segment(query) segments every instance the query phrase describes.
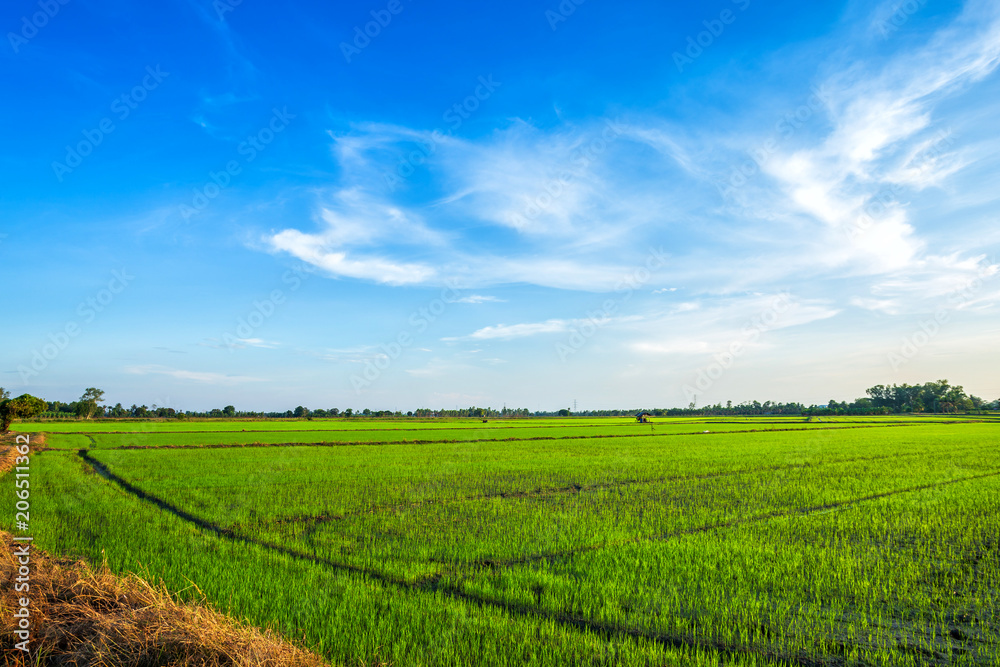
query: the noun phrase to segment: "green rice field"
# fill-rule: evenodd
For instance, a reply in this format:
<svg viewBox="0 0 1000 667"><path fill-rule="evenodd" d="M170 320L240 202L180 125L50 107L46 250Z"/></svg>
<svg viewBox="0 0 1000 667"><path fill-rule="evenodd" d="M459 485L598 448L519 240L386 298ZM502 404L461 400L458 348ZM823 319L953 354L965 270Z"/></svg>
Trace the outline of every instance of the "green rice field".
<svg viewBox="0 0 1000 667"><path fill-rule="evenodd" d="M137 573L257 626L267 626L343 665L1000 665L1000 420L990 416L837 418L810 422L798 417L654 419L649 425L622 418L489 420L115 421L18 424L15 428L44 443L31 457L31 531L37 547ZM14 493L3 493L0 504L13 517Z"/></svg>

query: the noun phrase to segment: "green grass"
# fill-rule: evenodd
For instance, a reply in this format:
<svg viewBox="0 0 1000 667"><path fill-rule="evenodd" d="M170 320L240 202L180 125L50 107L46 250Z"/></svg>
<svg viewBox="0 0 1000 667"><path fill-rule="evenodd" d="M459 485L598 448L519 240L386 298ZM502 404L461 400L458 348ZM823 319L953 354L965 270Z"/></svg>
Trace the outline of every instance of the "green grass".
<svg viewBox="0 0 1000 667"><path fill-rule="evenodd" d="M639 424L633 423L579 425L572 423L558 426L516 425L489 426L483 425L433 429L403 428L300 430L267 430L260 428L239 431L117 432L101 432L51 433L46 436L46 446L69 449L91 448L216 446L233 445L304 444L351 445L366 443L415 443L505 440L547 440L577 438L625 437L639 435L660 437L684 435L755 431L818 430L841 428L865 428L906 425L901 423L841 422L836 423L774 422L720 422Z"/></svg>
<svg viewBox="0 0 1000 667"><path fill-rule="evenodd" d="M173 420L161 420L101 419L89 421L74 420L66 421L58 420L18 424L17 429L24 432L182 432L188 431L217 432L252 430L265 431L354 430L416 428L423 430L466 428L479 428L483 419L438 419L428 420L415 418L402 420L376 419L356 417L348 418L260 420L256 419L234 420L211 419ZM568 425L605 425L609 423L636 423L633 417L623 418L515 419L492 419L487 422L492 428L521 427L529 426L535 428L546 426L558 428Z"/></svg>
<svg viewBox="0 0 1000 667"><path fill-rule="evenodd" d="M439 430L472 429L564 429L570 427L629 425L641 428L697 424L747 424L759 426L765 424L804 424L821 427L829 424L888 423L918 423L996 420L998 415L938 415L864 417L859 416L824 417L808 422L802 416L718 417L653 418L650 424L638 424L633 417L592 418L588 417L509 419L489 419L487 423L478 418L429 419L411 418L401 419L341 418L264 420L260 419L226 420L219 419L163 420L104 419L92 420L56 420L15 424L19 432L76 433L127 433L244 432L352 431Z"/></svg>
<svg viewBox="0 0 1000 667"><path fill-rule="evenodd" d="M344 421L295 422L312 428L286 429L288 422L190 422L184 426L213 426L212 433L162 433L162 421L145 433L119 434L93 429L46 436L51 449L32 457L32 530L39 547L108 563L116 571L138 571L181 591L194 584L221 610L258 625L271 625L345 665L384 660L398 665L745 664L1000 665L1000 543L1000 464L996 445L1000 424L934 419L848 419L819 423L765 418L753 420L657 420L651 427L618 420L524 420L505 424L381 422L343 429ZM279 447L196 447L255 442L306 443ZM1 495L2 511L13 512L10 494ZM351 446L313 446L320 441Z"/></svg>

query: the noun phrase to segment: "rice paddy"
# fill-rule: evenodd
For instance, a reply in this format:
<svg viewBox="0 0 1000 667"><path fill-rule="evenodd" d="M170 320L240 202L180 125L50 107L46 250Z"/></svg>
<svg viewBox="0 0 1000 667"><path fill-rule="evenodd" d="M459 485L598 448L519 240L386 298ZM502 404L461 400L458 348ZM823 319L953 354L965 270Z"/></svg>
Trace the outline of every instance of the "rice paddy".
<svg viewBox="0 0 1000 667"><path fill-rule="evenodd" d="M452 665L1000 665L1000 466L997 419L985 418L855 418L820 422L765 417L746 419L661 419L645 425L623 419L439 420L384 420L47 423L21 426L20 431L45 432L45 450L32 457L32 520L36 546L149 577L191 597L202 593L220 611L257 625L271 627L339 664ZM12 494L3 494L4 509L13 514Z"/></svg>

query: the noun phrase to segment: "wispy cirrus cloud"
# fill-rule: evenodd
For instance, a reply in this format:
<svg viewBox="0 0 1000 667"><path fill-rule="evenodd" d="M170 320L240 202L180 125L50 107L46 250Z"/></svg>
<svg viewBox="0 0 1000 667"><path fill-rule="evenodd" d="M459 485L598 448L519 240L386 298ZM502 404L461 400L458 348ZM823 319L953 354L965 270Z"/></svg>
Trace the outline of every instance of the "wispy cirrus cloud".
<svg viewBox="0 0 1000 667"><path fill-rule="evenodd" d="M987 260L985 256L963 258L954 255L940 257L934 256L922 261L904 275L890 275L870 286L870 297L858 297L852 300L852 305L893 315L926 311L929 303L930 309L953 308L960 309L992 305L1000 301L1000 284L994 279L1000 272L1000 265Z"/></svg>
<svg viewBox="0 0 1000 667"><path fill-rule="evenodd" d="M523 323L511 325L500 324L483 327L465 336L443 338L444 341L452 342L466 340L470 341L500 339L507 340L545 334L562 333L568 331L573 325L573 320L551 319L543 322L529 323Z"/></svg>
<svg viewBox="0 0 1000 667"><path fill-rule="evenodd" d="M340 188L320 203L313 232L292 228L269 233L264 242L271 251L288 253L338 276L361 278L389 284L441 284L449 277L471 288L523 282L567 289L608 290L644 253L628 241L632 231L662 218L670 197L652 187L659 173L624 174L620 165L634 162L629 152L637 146L621 125L599 120L548 133L520 120L482 140L474 141L385 125L357 124L347 133L333 136L333 154L346 174ZM422 196L415 200L408 180L394 192L385 187L384 178L413 145L433 146L421 161ZM641 188L633 183L640 177L645 183Z"/></svg>
<svg viewBox="0 0 1000 667"><path fill-rule="evenodd" d="M559 319L555 318L540 322L522 323L510 325L502 324L486 326L464 336L441 338L447 342L497 340L509 340L547 334L565 333L585 324L592 326L604 326L615 323L635 322L643 318L637 315L631 316L591 318Z"/></svg>
<svg viewBox="0 0 1000 667"><path fill-rule="evenodd" d="M391 285L400 285L426 282L436 276L436 268L423 263L397 260L387 257L384 250L357 250L363 248L390 246L441 245L442 234L427 228L417 214L373 197L361 189L354 187L335 192L319 212L321 231L308 233L293 229L286 229L270 235L265 241L272 250L285 252L334 276L363 279Z"/></svg>
<svg viewBox="0 0 1000 667"><path fill-rule="evenodd" d="M668 239L672 262L649 281L650 292L665 295L682 283L691 294L732 294L806 282L845 305L887 305L889 290L898 292L891 301L920 299L919 291L888 287L893 284L923 281L922 274L962 272L969 257L978 254L975 238L957 239L946 250L932 242L933 224L922 220L911 200L929 190L943 187L969 166L976 152L950 128L957 112L951 103L994 72L1000 57L1000 19L993 4L976 1L917 47L898 51L838 51L810 79L820 93L809 123L772 148L758 166L761 175L723 202L716 187L720 174L743 162L774 133L774 121L760 121L761 136L742 124L740 134L710 123L683 125L647 110L542 128L519 118L483 137L467 138L389 124L359 123L333 136L332 153L343 169L341 183L319 203L314 232L291 228L271 233L266 239L271 251L291 254L334 275L394 285L437 285L451 278L470 288L523 283L570 290L612 291L653 240ZM790 92L787 102L751 101L761 119L786 117L801 101ZM386 174L395 175L401 158L417 147L422 157L393 189L386 187ZM861 277L845 295L831 285L845 277ZM523 330L540 331L559 326L555 319ZM478 336L502 336L489 327Z"/></svg>
<svg viewBox="0 0 1000 667"><path fill-rule="evenodd" d="M181 380L187 380L195 382L218 385L236 385L246 382L262 382L264 378L236 375L230 375L212 372L194 371L172 368L164 366L151 365L140 365L128 366L124 369L126 373L140 375L162 375Z"/></svg>
<svg viewBox="0 0 1000 667"><path fill-rule="evenodd" d="M201 346L222 349L244 349L248 347L252 347L266 349L274 349L280 346L280 342L267 340L258 338L235 338L226 341L216 338L210 338L198 344Z"/></svg>
<svg viewBox="0 0 1000 667"><path fill-rule="evenodd" d="M669 309L651 310L642 317L631 320L629 336L624 340L627 348L643 354L672 355L696 355L725 349L734 341L744 341L748 332L757 332L751 335L755 344L761 333L804 326L834 317L840 313L841 309L824 300L798 298L786 293L773 294L754 294L708 299L696 304L686 302Z"/></svg>
<svg viewBox="0 0 1000 667"><path fill-rule="evenodd" d="M939 186L967 164L936 110L994 72L1000 61L1000 20L995 3L971 3L953 24L935 33L922 48L901 52L881 64L859 61L844 66L823 85L832 130L816 144L780 152L764 164L764 171L773 178L778 190L769 205L781 207L787 215L803 215L825 226L816 232L830 247L822 259L832 267L853 265L873 274L925 272L935 265L945 272L961 270L966 257L935 255L921 236L906 200L921 190ZM878 215L869 213L877 202Z"/></svg>
<svg viewBox="0 0 1000 667"><path fill-rule="evenodd" d="M463 297L456 300L457 303L477 304L490 302L493 303L498 303L505 302L505 300L494 296L482 295L471 295Z"/></svg>

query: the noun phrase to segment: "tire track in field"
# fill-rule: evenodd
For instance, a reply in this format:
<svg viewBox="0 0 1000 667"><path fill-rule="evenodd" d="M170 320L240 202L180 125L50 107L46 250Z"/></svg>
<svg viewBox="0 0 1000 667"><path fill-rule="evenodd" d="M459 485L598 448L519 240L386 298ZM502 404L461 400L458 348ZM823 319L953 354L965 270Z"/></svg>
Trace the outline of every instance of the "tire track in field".
<svg viewBox="0 0 1000 667"><path fill-rule="evenodd" d="M535 618L546 618L561 625L589 631L606 637L627 636L652 641L671 648L712 650L730 656L743 655L747 652L774 657L771 653L754 648L729 646L722 643L673 637L632 628L621 627L590 620L571 617L523 605L471 594L456 586L442 584L440 574L410 582L367 568L348 564L297 551L288 547L240 534L207 521L140 489L114 473L104 465L89 455L88 450L80 450L76 453L103 478L119 487L127 493L152 504L176 517L218 537L245 544L254 545L296 559L368 578L389 585L416 592L439 593L453 599L483 607L491 607L516 617ZM821 664L792 659L793 663L810 667Z"/></svg>
<svg viewBox="0 0 1000 667"><path fill-rule="evenodd" d="M776 659L807 667L831 664L827 660L782 654L755 646L733 645L715 641L673 636L641 629L570 616L530 606L469 593L458 586L441 583L443 572L411 582L367 568L335 561L234 532L192 514L136 487L90 456L88 450L79 450L78 455L102 477L135 497L151 503L182 520L225 539L256 546L297 559L375 580L385 584L413 591L437 593L481 607L490 607L516 617L544 618L560 625L588 631L604 637L628 636L676 649L713 651L731 657L745 657L748 653L772 660ZM660 536L602 544L535 558L555 558L586 550L591 550L637 542L658 540L786 516L810 514L905 493L1000 475L1000 469L987 473L951 480L914 486L848 500L803 508L776 511L745 520L735 520ZM517 565L517 561L494 565Z"/></svg>
<svg viewBox="0 0 1000 667"><path fill-rule="evenodd" d="M743 518L675 531L660 535L653 535L582 546L564 550L533 555L512 559L484 559L462 563L462 566L481 566L492 570L504 567L523 565L543 560L554 561L581 553L599 550L610 547L616 547L647 542L665 541L679 537L697 534L748 524L764 522L771 519L789 517L801 517L842 508L852 505L902 494L1000 475L1000 470L994 470L990 472L956 479L919 485L821 505L781 509L751 517Z"/></svg>
<svg viewBox="0 0 1000 667"><path fill-rule="evenodd" d="M166 512L205 531L236 542L254 545L298 559L305 560L337 569L370 577L384 583L406 587L413 586L409 582L389 576L379 572L358 566L342 563L296 551L287 547L241 534L208 521L186 511L157 496L147 493L113 472L106 466L89 455L89 450L80 450L76 453L86 463L91 466L98 475L120 487L125 492L154 505Z"/></svg>
<svg viewBox="0 0 1000 667"><path fill-rule="evenodd" d="M663 476L650 479L639 478L583 485L575 484L524 491L498 492L466 495L453 498L403 502L374 506L342 513L306 516L295 516L235 524L241 528L264 527L296 523L313 523L312 531L319 524L344 520L380 512L388 512L433 505L457 504L470 501L500 499L540 498L598 490L614 489L633 486L663 484L681 481L710 479L772 471L794 470L819 466L866 462L928 455L927 450L890 455L857 457L811 462L770 466L760 466L698 474ZM949 453L977 451L979 446L952 449Z"/></svg>
<svg viewBox="0 0 1000 667"><path fill-rule="evenodd" d="M588 632L606 639L612 639L624 636L651 642L666 648L713 652L730 659L745 659L749 654L785 665L798 665L802 667L828 667L837 664L824 657L819 658L781 653L768 648L751 645L729 644L724 642L673 635L567 615L530 606L469 593L457 587L434 582L424 587L428 592L441 593L449 597L481 607L488 607L502 611L512 616L547 620L557 624ZM838 644L842 651L844 644Z"/></svg>
<svg viewBox="0 0 1000 667"><path fill-rule="evenodd" d="M434 499L377 505L341 513L306 516L296 516L257 521L252 523L239 523L233 525L242 528L257 527L261 528L294 523L311 523L315 525L383 512L389 512L434 505L457 504L470 501L500 499L540 498L593 491L622 488L634 486L664 484L680 481L701 480L748 474L808 468L817 466L864 462L927 455L926 450L892 455L855 457L803 463L752 467L697 474L663 476L655 478L638 478L582 485L573 483L568 485L543 488L530 491L517 491L474 494L445 499ZM951 452L965 452L980 449L976 446L952 450Z"/></svg>
<svg viewBox="0 0 1000 667"><path fill-rule="evenodd" d="M702 436L756 433L836 431L856 429L904 427L921 425L916 423L894 423L892 424L858 425L859 426L767 429L754 429L723 431L694 431L679 433L654 433L603 434L568 436L547 436L488 438L456 440L419 440L373 441L337 441L266 443L230 443L183 445L123 445L111 447L99 447L103 450L164 450L173 449L184 450L286 447L339 447L413 445L517 442L602 439L613 438L635 438L672 437L696 435Z"/></svg>
<svg viewBox="0 0 1000 667"><path fill-rule="evenodd" d="M666 476L654 479L634 479L615 482L586 485L572 484L567 486L528 491L502 492L470 495L447 499L408 502L377 506L335 515L325 515L305 517L293 517L249 524L234 524L234 527L246 528L255 527L264 528L279 525L297 523L307 523L307 528L297 536L303 539L311 539L316 530L323 524L386 511L395 511L432 505L440 506L480 500L526 498L543 498L589 491L622 488L630 486L651 485L681 481L710 479L742 474L808 467L808 464L794 464L787 466L774 466L760 467L735 471L724 471L695 475ZM430 558L429 562L441 563L441 562Z"/></svg>

